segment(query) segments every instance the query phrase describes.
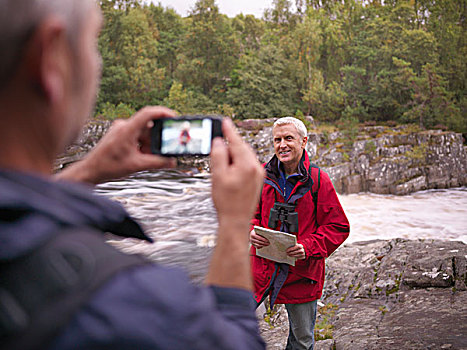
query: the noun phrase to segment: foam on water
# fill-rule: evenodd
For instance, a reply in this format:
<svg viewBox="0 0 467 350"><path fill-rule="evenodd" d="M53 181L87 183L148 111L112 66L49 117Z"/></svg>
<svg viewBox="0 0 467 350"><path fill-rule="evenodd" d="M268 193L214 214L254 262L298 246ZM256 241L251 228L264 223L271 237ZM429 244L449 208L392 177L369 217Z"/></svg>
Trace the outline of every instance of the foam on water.
<svg viewBox="0 0 467 350"><path fill-rule="evenodd" d="M405 196L379 195L364 193L338 196L351 224L351 235L348 241L358 241L374 239L383 239L402 238L415 239L420 238L429 239L459 240L467 243L467 188L456 188L458 189L424 191Z"/></svg>

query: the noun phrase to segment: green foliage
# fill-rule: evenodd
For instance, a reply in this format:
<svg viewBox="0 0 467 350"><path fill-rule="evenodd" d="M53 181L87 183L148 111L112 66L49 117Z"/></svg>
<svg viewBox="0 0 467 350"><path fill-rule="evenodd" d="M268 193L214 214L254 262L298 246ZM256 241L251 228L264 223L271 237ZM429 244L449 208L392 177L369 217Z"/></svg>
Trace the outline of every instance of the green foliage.
<svg viewBox="0 0 467 350"><path fill-rule="evenodd" d="M156 6L152 3L148 10L148 17L152 27L155 28L155 37L157 41L157 63L160 68L164 68L167 78L172 79L174 78L174 72L176 71L178 64L177 56L182 46L183 48L183 41L187 30L186 25L182 18L172 9L169 8L165 9L161 6Z"/></svg>
<svg viewBox="0 0 467 350"><path fill-rule="evenodd" d="M357 137L359 130L359 122L357 117L350 115L346 117L341 119L339 125L340 130L342 133L344 137L344 144L348 149L351 148Z"/></svg>
<svg viewBox="0 0 467 350"><path fill-rule="evenodd" d="M387 307L385 306L379 306L378 310L379 309L381 311L382 315L385 315L388 311Z"/></svg>
<svg viewBox="0 0 467 350"><path fill-rule="evenodd" d="M100 114L106 118L111 120L120 119L124 119L128 118L136 112L132 107L126 104L122 103L120 103L116 106L108 102L101 106L100 113L98 114Z"/></svg>
<svg viewBox="0 0 467 350"><path fill-rule="evenodd" d="M220 13L215 0L197 0L188 16L183 18L173 10L141 0L99 0L105 20L99 44L103 60L102 87L97 103L99 113L121 103L133 109L149 104L166 104L182 113L224 113L238 118L290 116L298 110L320 122L337 123L341 120L418 123L422 129L440 125L467 134L467 34L465 1L450 0L438 1L419 0L415 1L299 0L274 0L261 19L250 15L239 15L232 19Z"/></svg>
<svg viewBox="0 0 467 350"><path fill-rule="evenodd" d="M408 158L416 162L424 162L426 158L428 149L426 143L422 143L418 145L416 145L409 151L405 154Z"/></svg>
<svg viewBox="0 0 467 350"><path fill-rule="evenodd" d="M181 83L174 81L170 89L168 98L164 101L166 106L176 111L181 114L188 114L192 113L194 108L193 103L194 101L192 93L184 89Z"/></svg>
<svg viewBox="0 0 467 350"><path fill-rule="evenodd" d="M368 154L373 155L376 151L376 146L374 142L372 141L368 141L370 142L365 143L365 153Z"/></svg>
<svg viewBox="0 0 467 350"><path fill-rule="evenodd" d="M279 305L274 305L271 309L270 304L267 298L267 300L265 303L266 306L267 304L267 309L265 314L264 315L264 320L270 327L272 330L275 326L275 321L277 320L277 316L279 315L278 311Z"/></svg>
<svg viewBox="0 0 467 350"><path fill-rule="evenodd" d="M301 110L297 110L295 114L295 118L296 118L302 121L307 129L309 131L313 126L311 122L306 118Z"/></svg>
<svg viewBox="0 0 467 350"><path fill-rule="evenodd" d="M413 87L412 94L412 99L408 104L411 108L406 111L402 116L407 120L411 122L418 121L421 128L428 127L432 127L438 124L445 124L452 127L459 123L462 118L460 113L460 109L454 104L452 94L446 88L447 83L437 71L435 67L430 64L426 64L423 68L421 77L414 77L411 82Z"/></svg>
<svg viewBox="0 0 467 350"><path fill-rule="evenodd" d="M106 25L100 38L99 45L101 49L103 61L103 74L98 104L109 102L117 106L120 102L139 108L147 104L159 104L163 93L164 68L158 68L155 59L157 55L157 43L154 37L154 33L150 25L144 9L137 7L128 10L124 13L116 10L109 10L103 13L106 17Z"/></svg>
<svg viewBox="0 0 467 350"><path fill-rule="evenodd" d="M239 44L238 48L239 48L240 55L246 54L249 52L253 52L258 51L261 46L261 39L265 31L265 23L259 19L256 18L252 15L245 15L241 14L232 19L232 26L236 40Z"/></svg>
<svg viewBox="0 0 467 350"><path fill-rule="evenodd" d="M239 116L246 118L262 118L275 116L276 117L291 115L295 109L293 102L293 96L294 90L293 85L286 73L286 59L278 49L273 46L266 46L261 48L257 55L244 55L240 61L239 68L235 71L236 77L233 78L235 85L231 87L227 93L229 104L235 109Z"/></svg>
<svg viewBox="0 0 467 350"><path fill-rule="evenodd" d="M233 30L228 20L218 12L219 10L214 0L198 0L195 5L187 22L187 32L180 48L178 58L179 64L175 73L175 77L185 85L198 89L206 96L224 92L225 81L236 62L237 45L233 35Z"/></svg>

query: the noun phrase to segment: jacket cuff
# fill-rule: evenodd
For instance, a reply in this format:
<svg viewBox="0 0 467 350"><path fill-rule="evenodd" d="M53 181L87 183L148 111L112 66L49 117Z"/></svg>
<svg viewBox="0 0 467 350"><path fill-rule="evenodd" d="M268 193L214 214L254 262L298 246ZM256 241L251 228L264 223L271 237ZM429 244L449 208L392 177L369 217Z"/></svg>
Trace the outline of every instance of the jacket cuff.
<svg viewBox="0 0 467 350"><path fill-rule="evenodd" d="M226 287L210 286L210 288L213 292L216 299L217 303L220 307L225 306L235 306L249 309L254 310L256 307L256 302L252 292L244 289Z"/></svg>

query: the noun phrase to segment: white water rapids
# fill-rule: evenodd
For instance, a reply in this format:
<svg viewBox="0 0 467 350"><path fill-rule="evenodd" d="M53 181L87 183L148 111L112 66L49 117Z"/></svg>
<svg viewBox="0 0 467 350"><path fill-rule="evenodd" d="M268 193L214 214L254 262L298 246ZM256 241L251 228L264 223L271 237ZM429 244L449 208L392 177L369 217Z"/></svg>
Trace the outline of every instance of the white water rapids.
<svg viewBox="0 0 467 350"><path fill-rule="evenodd" d="M210 196L210 178L206 176L192 177L177 171L163 171L155 173L142 172L130 178L100 185L96 188L96 192L122 203L132 216L137 219L155 242L151 244L132 239L125 239L113 243L127 252L138 252L164 264L179 266L186 269L194 280L200 281L205 273L215 239L217 227L216 214ZM405 196L379 195L364 193L338 196L351 224L350 238L345 242L379 239L391 239L395 238L460 240L467 243L467 187L453 189L424 191Z"/></svg>

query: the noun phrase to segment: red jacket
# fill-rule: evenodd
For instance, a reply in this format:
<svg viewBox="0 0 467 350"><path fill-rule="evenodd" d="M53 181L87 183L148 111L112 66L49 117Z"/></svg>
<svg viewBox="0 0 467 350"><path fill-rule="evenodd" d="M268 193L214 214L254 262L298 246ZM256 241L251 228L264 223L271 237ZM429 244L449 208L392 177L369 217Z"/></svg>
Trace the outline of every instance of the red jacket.
<svg viewBox="0 0 467 350"><path fill-rule="evenodd" d="M305 151L299 165L300 178L289 196L286 200L279 187L278 180L280 176L277 157L275 155L265 166L266 174L260 202L251 225L268 227L269 214L276 200L280 202L295 203L298 214L299 230L296 234L298 243L303 244L307 257L303 260L296 260L295 266L290 266L287 278L278 295L275 303L303 303L319 299L322 295L325 273L325 263L324 259L334 252L344 241L348 237L350 228L347 218L341 206L329 176L321 170L321 176L318 194L317 217L316 221L312 192L318 189L318 168L311 168L311 178L308 172L310 163L307 153ZM256 248L250 247L251 259L255 291L255 300L259 302L269 285L275 269L275 263L270 260L256 256ZM269 227L278 231L280 227L280 220L277 227Z"/></svg>

